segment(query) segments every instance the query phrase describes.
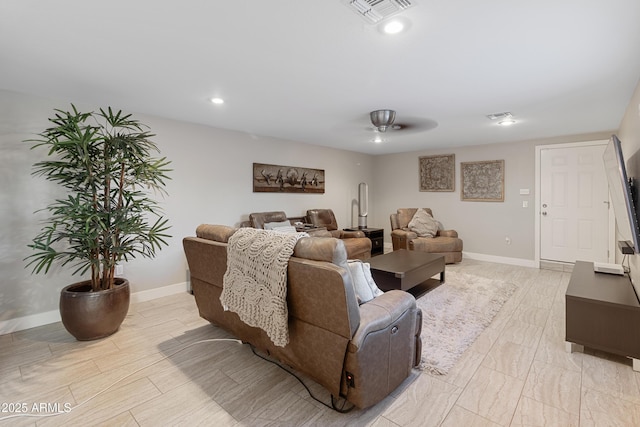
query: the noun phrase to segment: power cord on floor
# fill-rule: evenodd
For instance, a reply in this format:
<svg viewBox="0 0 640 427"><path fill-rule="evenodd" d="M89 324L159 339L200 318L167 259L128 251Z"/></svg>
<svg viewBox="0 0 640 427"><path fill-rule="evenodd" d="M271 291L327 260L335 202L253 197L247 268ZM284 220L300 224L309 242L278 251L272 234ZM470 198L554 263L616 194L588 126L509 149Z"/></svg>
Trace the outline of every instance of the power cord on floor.
<svg viewBox="0 0 640 427"><path fill-rule="evenodd" d="M62 412L40 414L23 412L1 417L0 421L16 418L25 417L31 417L42 418L56 416L69 413L82 406L101 395L119 383L141 371L169 358L195 345L210 342L223 342L228 341L243 344L242 340L232 339L218 338L220 339L208 339L196 341L185 346L157 360L134 371L122 377L97 393L91 396L80 403ZM294 373L290 371L280 364L257 353L254 347L250 346L253 354L277 366L294 377L303 385L310 397L325 406L340 413L346 413L351 411L356 406L354 405L345 408L350 388L347 383L347 395L343 398L336 398L331 394L331 405L328 404L315 397L306 384ZM343 399L341 407L338 407L339 399Z"/></svg>
<svg viewBox="0 0 640 427"><path fill-rule="evenodd" d="M628 275L630 275L630 267L629 263L628 256L626 253L624 256L621 264L623 268L624 273L625 273ZM628 264L626 265L625 266L625 261Z"/></svg>
<svg viewBox="0 0 640 427"><path fill-rule="evenodd" d="M107 391L117 384L126 379L143 370L169 358L197 344L212 342L221 342L228 341L243 344L242 340L234 339L219 338L217 339L210 339L200 340L189 344L179 349L174 352L163 357L122 377L107 387L83 401L79 404L68 409L63 412L50 413L44 414L18 413L0 418L0 422L9 419L23 417L37 417L41 418L61 415L69 413L78 408L84 405Z"/></svg>
<svg viewBox="0 0 640 427"><path fill-rule="evenodd" d="M266 361L271 363L283 370L292 376L299 381L306 390L310 397L318 402L323 405L331 409L341 413L347 413L354 409L355 405L352 405L346 408L345 408L347 401L348 395L350 388L347 383L347 392L343 400L342 405L339 409L337 403L341 398L336 398L331 394L331 405L324 402L315 396L313 394L306 384L293 372L286 368L281 364L262 355L256 352L254 346L250 345L250 347L254 355L255 355Z"/></svg>

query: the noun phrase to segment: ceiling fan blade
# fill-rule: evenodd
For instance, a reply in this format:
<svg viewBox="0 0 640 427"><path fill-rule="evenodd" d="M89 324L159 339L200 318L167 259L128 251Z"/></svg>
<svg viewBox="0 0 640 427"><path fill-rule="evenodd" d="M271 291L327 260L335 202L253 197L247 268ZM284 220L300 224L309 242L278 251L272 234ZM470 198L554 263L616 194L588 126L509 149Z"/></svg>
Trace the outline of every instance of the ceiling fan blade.
<svg viewBox="0 0 640 427"><path fill-rule="evenodd" d="M395 133L416 133L428 131L433 129L437 127L438 123L434 120L423 118L415 118L413 119L408 119L398 123L395 123L389 130Z"/></svg>
<svg viewBox="0 0 640 427"><path fill-rule="evenodd" d="M391 136L398 137L411 134L428 131L437 127L438 123L434 120L417 117L410 117L394 116L399 120L386 127L385 132L376 126L371 117L373 112L361 115L343 123L336 127L336 130L349 133L355 137L373 138L372 134L387 138Z"/></svg>

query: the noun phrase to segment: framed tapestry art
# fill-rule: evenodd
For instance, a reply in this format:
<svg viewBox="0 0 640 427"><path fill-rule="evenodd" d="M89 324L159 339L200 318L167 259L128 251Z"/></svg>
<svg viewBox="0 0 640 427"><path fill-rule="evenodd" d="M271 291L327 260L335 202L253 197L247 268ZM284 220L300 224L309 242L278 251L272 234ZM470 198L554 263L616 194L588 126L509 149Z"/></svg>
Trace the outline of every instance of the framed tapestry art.
<svg viewBox="0 0 640 427"><path fill-rule="evenodd" d="M494 160L490 161L461 162L461 200L466 201L495 201L500 202L504 201L504 160Z"/></svg>
<svg viewBox="0 0 640 427"><path fill-rule="evenodd" d="M419 190L422 192L451 192L455 191L455 154L444 155L424 156L419 157L419 164L420 186Z"/></svg>
<svg viewBox="0 0 640 427"><path fill-rule="evenodd" d="M279 192L321 194L325 193L325 174L324 170L299 167L253 163L253 192Z"/></svg>

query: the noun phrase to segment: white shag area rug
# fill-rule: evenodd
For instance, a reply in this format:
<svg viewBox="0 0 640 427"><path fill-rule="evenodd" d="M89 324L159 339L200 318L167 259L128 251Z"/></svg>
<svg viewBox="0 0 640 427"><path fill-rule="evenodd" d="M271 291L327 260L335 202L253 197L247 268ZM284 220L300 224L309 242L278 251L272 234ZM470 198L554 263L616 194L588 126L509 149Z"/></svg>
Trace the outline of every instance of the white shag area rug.
<svg viewBox="0 0 640 427"><path fill-rule="evenodd" d="M490 279L474 275L447 271L445 283L417 299L417 306L422 309L423 318L422 333L422 357L420 369L439 375L446 375L464 352L490 323L517 288L515 284L499 280Z"/></svg>

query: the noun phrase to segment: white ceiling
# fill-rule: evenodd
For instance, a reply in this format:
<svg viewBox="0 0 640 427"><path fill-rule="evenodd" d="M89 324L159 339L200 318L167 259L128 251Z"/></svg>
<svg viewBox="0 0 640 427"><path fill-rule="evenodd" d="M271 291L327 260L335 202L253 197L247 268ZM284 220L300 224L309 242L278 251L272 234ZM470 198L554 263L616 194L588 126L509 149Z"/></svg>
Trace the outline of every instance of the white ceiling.
<svg viewBox="0 0 640 427"><path fill-rule="evenodd" d="M408 32L393 36L384 35L345 6L341 0L183 0L179 1L131 0L88 1L84 0L1 0L0 5L0 89L36 94L69 102L100 105L267 136L376 154L514 141L616 130L640 77L640 0L419 0L401 15L412 22ZM375 144L367 112L387 108L397 110L396 122L430 120L438 123L431 131L387 133L385 143ZM511 111L519 124L502 128L484 116L502 111ZM208 101L213 95L225 98L225 104L217 107Z"/></svg>

